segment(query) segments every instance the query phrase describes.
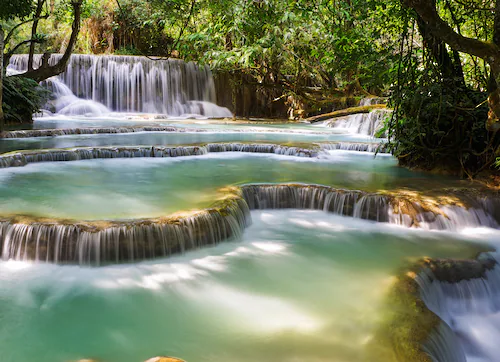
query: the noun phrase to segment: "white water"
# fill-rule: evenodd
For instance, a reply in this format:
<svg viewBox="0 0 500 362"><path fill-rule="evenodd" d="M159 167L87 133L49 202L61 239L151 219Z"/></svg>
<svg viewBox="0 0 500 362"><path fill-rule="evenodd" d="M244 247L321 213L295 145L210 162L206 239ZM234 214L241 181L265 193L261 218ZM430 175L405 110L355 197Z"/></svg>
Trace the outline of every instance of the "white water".
<svg viewBox="0 0 500 362"><path fill-rule="evenodd" d="M51 111L65 115L99 116L110 111L124 112L157 113L173 116L233 117L227 108L217 106L213 77L208 66L199 66L192 62L186 63L179 60L152 60L144 57L116 56L72 55L66 72L48 81L47 86L55 92ZM16 55L11 58L9 72L23 71L27 69L28 55ZM59 59L61 55L53 55L50 61L51 65ZM36 56L35 63L40 63L40 56Z"/></svg>
<svg viewBox="0 0 500 362"><path fill-rule="evenodd" d="M462 360L468 362L500 362L499 346L500 336L500 267L498 263L493 269L485 272L484 278L466 280L456 283L441 282L434 280L432 274L420 276L419 281L422 291L422 297L428 308L438 315L443 321L454 332L454 336L448 336L448 340L456 340L459 344L456 348L463 351L461 359L447 359L437 360L438 362L447 361L453 362ZM500 244L500 231L492 229L482 229L474 228L461 232L471 238L487 240L498 248ZM499 260L499 252L487 254Z"/></svg>
<svg viewBox="0 0 500 362"><path fill-rule="evenodd" d="M325 121L317 125L320 127L331 127L344 132L354 134L358 134L375 137L380 130L382 129L384 121L391 111L389 110L375 110L368 113L360 113Z"/></svg>
<svg viewBox="0 0 500 362"><path fill-rule="evenodd" d="M89 358L110 362L138 362L159 354L175 355L188 361L225 362L277 361L354 362L362 361L383 362L374 358L364 359L365 348L376 332L385 296L391 285L395 271L407 257L460 255L463 243L451 235L408 229L337 216L316 211L290 211L252 212L255 224L246 231L241 242L224 244L165 260L100 268L83 268L8 261L0 263L0 346L3 362L33 361L42 362L67 361Z"/></svg>

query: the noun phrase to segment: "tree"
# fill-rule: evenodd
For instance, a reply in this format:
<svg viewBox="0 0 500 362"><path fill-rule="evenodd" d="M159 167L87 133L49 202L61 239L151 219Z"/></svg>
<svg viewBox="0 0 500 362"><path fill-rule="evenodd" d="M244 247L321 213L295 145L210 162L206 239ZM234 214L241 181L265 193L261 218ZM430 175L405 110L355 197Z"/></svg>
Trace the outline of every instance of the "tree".
<svg viewBox="0 0 500 362"><path fill-rule="evenodd" d="M26 17L31 13L33 4L31 0L14 0L10 1L3 1L0 5L0 20L2 21L12 19L17 17L22 19ZM3 95L3 89L4 67L3 56L2 56L0 60L0 130L2 130L4 122L3 101L2 103ZM3 55L5 31L1 23L0 24L0 55Z"/></svg>
<svg viewBox="0 0 500 362"><path fill-rule="evenodd" d="M493 40L498 32L498 21L493 3L488 0L463 0L455 2L447 0L401 0L401 17L403 25L400 47L400 57L397 81L392 92L391 101L395 111L387 125L389 144L401 165L413 168L437 170L456 173L472 178L493 165L500 150L500 137L497 107L498 91L498 45Z"/></svg>
<svg viewBox="0 0 500 362"><path fill-rule="evenodd" d="M490 12L494 14L494 18L493 37L491 42L477 39L465 36L455 31L446 21L442 19L438 11L436 0L402 0L405 5L415 10L421 18L426 24L432 34L446 43L453 49L457 51L466 53L480 58L484 60L490 65L491 72L488 88L489 96L488 101L490 110L488 116L487 126L489 130L496 131L500 129L500 89L498 85L500 81L500 0L481 2L482 10ZM468 6L477 7L474 3Z"/></svg>
<svg viewBox="0 0 500 362"><path fill-rule="evenodd" d="M24 73L15 76L29 78L38 82L42 81L53 76L58 75L65 71L72 52L77 40L80 28L81 13L83 0L73 0L71 4L73 15L72 30L68 44L63 55L55 65L49 65L50 55L49 53L44 53L41 65L36 69L34 69L34 60L35 44L41 42L37 34L37 30L40 19L43 17L42 13L46 0L37 0L37 4L35 12L30 20L32 23L32 27L31 38L23 42L30 43L29 53L28 70ZM14 53L11 50L6 56L8 57ZM13 49L17 49L16 45Z"/></svg>
<svg viewBox="0 0 500 362"><path fill-rule="evenodd" d="M14 1L4 2L0 5L0 20L18 20L17 25L13 26L4 38L5 31L0 24L0 40L5 40L0 42L0 54L2 54L0 84L3 84L5 71L3 66L8 64L11 56L20 49L23 45L29 45L29 54L28 71L13 76L31 79L37 82L41 81L64 72L78 37L83 0L72 0L71 5L73 18L72 29L68 44L62 57L53 65L49 65L50 53L44 53L41 64L36 69L34 63L35 45L43 43L43 38L38 33L39 20L48 18L50 14L44 14L44 7L46 4L46 0L13 0ZM31 23L31 37L13 46L9 46L14 34L24 25ZM4 113L0 112L0 130L3 129L4 119ZM3 106L2 87L0 90L0 109Z"/></svg>

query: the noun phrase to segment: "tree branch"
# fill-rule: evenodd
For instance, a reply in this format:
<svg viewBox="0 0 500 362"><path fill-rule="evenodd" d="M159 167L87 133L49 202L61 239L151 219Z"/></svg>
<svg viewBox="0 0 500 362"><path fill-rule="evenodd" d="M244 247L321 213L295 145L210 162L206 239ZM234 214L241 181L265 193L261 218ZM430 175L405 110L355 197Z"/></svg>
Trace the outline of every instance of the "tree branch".
<svg viewBox="0 0 500 362"><path fill-rule="evenodd" d="M59 74L65 71L68 62L72 53L75 44L77 40L80 27L81 12L82 0L76 0L71 3L73 8L74 15L72 27L72 31L69 42L64 54L58 62L54 66L49 66L41 67L35 70L30 70L24 73L15 76L30 78L38 82Z"/></svg>
<svg viewBox="0 0 500 362"><path fill-rule="evenodd" d="M46 0L38 0L37 5L36 11L32 27L31 39L35 39L36 37L38 24L39 22L45 1ZM28 71L32 71L33 69L34 52L35 48L35 42L31 42L30 45L28 61Z"/></svg>
<svg viewBox="0 0 500 362"><path fill-rule="evenodd" d="M441 39L455 50L477 56L485 60L492 65L497 66L497 63L500 62L500 47L495 44L471 38L465 37L455 32L439 15L433 0L402 0L405 5L415 10L426 23L433 34Z"/></svg>
<svg viewBox="0 0 500 362"><path fill-rule="evenodd" d="M41 41L38 39L28 39L30 40L25 40L16 45L13 49L10 50L3 56L5 65L6 64L9 64L10 60L10 59L15 52L22 46L26 44L39 43L40 45Z"/></svg>
<svg viewBox="0 0 500 362"><path fill-rule="evenodd" d="M32 22L36 20L36 18L31 18L16 25L11 29L5 38L4 43L7 45L10 40L10 38L14 35L15 31L16 30L23 25ZM45 15L40 17L38 20L46 19L48 18L48 14Z"/></svg>

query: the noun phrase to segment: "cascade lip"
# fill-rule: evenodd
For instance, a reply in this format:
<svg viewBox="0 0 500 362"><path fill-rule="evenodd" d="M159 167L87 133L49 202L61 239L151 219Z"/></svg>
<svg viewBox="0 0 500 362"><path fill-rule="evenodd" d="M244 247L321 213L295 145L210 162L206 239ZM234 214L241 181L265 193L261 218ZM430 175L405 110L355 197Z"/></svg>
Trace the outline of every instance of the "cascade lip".
<svg viewBox="0 0 500 362"><path fill-rule="evenodd" d="M268 204L264 206L255 203L250 198L258 193L273 189L287 192L294 189L300 192L307 190L331 192L339 195L354 196L359 200L363 197L380 197L393 212L414 217L421 213L429 212L446 218L446 212L437 206L454 206L465 209L473 207L470 203L474 201L473 197L483 196L479 191L468 189L448 189L434 190L429 193L411 192L404 190L370 192L366 191L340 188L318 184L306 183L253 183L236 186L229 186L219 189L211 206L205 208L180 211L159 217L149 218L88 220L81 220L69 218L47 217L22 213L23 214L0 214L0 223L51 225L74 226L89 232L98 232L106 228L119 227L130 227L155 224L175 224L181 220L194 217L216 211L224 207L229 203L237 201L242 201L249 205L250 210L275 209L311 209L335 212L327 209L321 201L303 206L284 203L280 203L278 207ZM411 220L408 227L419 227L420 223L415 220ZM378 221L367 217L360 217L367 220ZM291 203L301 203L294 199ZM500 194L496 200L500 203ZM248 196L244 193L248 191Z"/></svg>
<svg viewBox="0 0 500 362"><path fill-rule="evenodd" d="M49 162L75 161L89 159L130 158L154 158L188 156L197 156L209 153L232 152L272 154L300 157L317 158L319 154L334 150L388 153L383 145L358 143L340 142L335 143L329 142L278 142L274 143L264 142L220 142L218 143L200 143L170 146L166 145L142 146L98 146L58 148L31 150L17 150L0 154L0 168L19 167L24 166L30 163Z"/></svg>
<svg viewBox="0 0 500 362"><path fill-rule="evenodd" d="M315 131L311 129L291 129L251 128L219 129L197 128L154 125L143 126L139 125L133 126L94 127L64 128L66 129L49 129L27 130L3 131L0 135L0 139L32 138L43 137L52 137L76 135L116 134L137 133L141 132L188 133L271 133L298 134L308 134L321 135L336 134L328 131ZM231 121L223 124L236 124ZM374 139L377 140L384 140L382 139Z"/></svg>
<svg viewBox="0 0 500 362"><path fill-rule="evenodd" d="M113 263L135 262L148 259L161 258L240 237L244 229L251 224L250 210L265 209L302 209L321 210L341 215L374 221L401 224L411 227L420 227L421 214L432 214L435 219L444 216L434 214L418 202L403 195L389 196L379 193L345 190L321 185L299 184L253 184L221 189L222 196L209 208L187 212L181 212L158 218L114 221L110 220L96 221L78 221L56 218L52 219L21 215L0 218L0 243L3 259L32 260L62 264L103 265ZM426 215L423 221L427 221L433 217ZM438 219L437 228L443 226ZM487 219L479 222L491 222ZM444 228L450 227L444 223Z"/></svg>
<svg viewBox="0 0 500 362"><path fill-rule="evenodd" d="M209 143L186 146L177 145L175 146L124 146L88 147L76 147L61 149L25 150L8 152L0 155L0 168L21 167L31 163L48 162L64 162L94 159L127 158L154 158L175 157L198 156L210 153L233 152L275 154L289 156L313 158L321 151L320 147L310 149L276 144L262 143Z"/></svg>

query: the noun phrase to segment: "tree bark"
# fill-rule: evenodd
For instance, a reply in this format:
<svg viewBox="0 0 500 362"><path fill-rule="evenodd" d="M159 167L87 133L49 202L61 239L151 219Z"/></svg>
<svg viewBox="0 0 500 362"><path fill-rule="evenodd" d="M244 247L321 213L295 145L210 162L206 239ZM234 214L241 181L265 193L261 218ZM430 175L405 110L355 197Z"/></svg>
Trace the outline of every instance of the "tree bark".
<svg viewBox="0 0 500 362"><path fill-rule="evenodd" d="M459 34L440 17L435 6L434 0L403 0L403 4L415 10L426 23L430 31L437 37L441 39L455 50L479 57L486 60L492 66L498 66L500 61L500 48L497 44L483 41L477 39L465 37ZM499 5L497 0L497 9ZM498 15L498 11L496 11L496 16Z"/></svg>
<svg viewBox="0 0 500 362"><path fill-rule="evenodd" d="M415 10L425 23L425 25L434 37L438 38L449 45L453 50L463 52L484 59L490 66L491 73L488 87L489 99L488 97L489 113L486 128L491 131L495 131L500 130L500 88L498 85L500 81L500 0L496 0L495 4L494 19L494 31L493 42L487 42L472 38L465 37L458 33L441 18L436 7L435 0L402 0L403 4Z"/></svg>
<svg viewBox="0 0 500 362"><path fill-rule="evenodd" d="M364 113L368 113L374 110L379 109L386 109L386 104L377 104L375 105L353 107L336 111L329 113L319 115L308 118L304 120L312 123L319 122L325 120L346 116L354 114Z"/></svg>
<svg viewBox="0 0 500 362"><path fill-rule="evenodd" d="M72 31L69 42L64 54L61 58L55 65L49 66L46 64L37 69L29 70L26 72L15 76L30 78L38 82L40 82L46 79L59 74L65 71L72 52L77 40L80 28L81 12L82 0L74 0L72 4L74 15L72 26Z"/></svg>
<svg viewBox="0 0 500 362"><path fill-rule="evenodd" d="M33 69L34 54L35 48L35 44L34 39L36 38L38 25L45 1L46 0L38 0L37 5L36 12L34 18L33 25L32 23L31 39L29 51L28 66L28 71L32 71Z"/></svg>

